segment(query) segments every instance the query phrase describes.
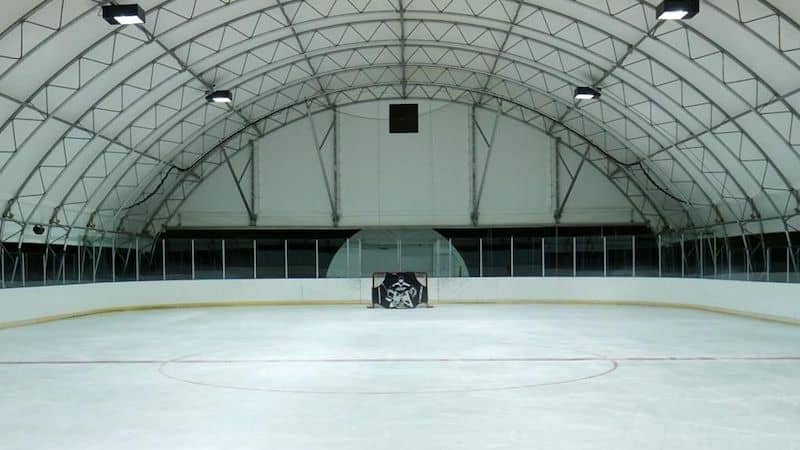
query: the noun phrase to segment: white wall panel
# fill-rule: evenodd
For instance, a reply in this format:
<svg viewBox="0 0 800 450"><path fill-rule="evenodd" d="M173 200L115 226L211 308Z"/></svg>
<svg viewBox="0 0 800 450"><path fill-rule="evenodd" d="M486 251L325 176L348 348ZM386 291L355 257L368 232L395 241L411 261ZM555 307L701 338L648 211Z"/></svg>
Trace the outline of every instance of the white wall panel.
<svg viewBox="0 0 800 450"><path fill-rule="evenodd" d="M428 102L420 102L419 134L388 134L388 102L369 103L341 109L342 205L343 225L456 225L468 222L469 191L468 186L468 127L466 106Z"/></svg>
<svg viewBox="0 0 800 450"><path fill-rule="evenodd" d="M625 199L614 185L596 169L589 164L585 163L562 212L561 223L589 223L593 222L622 223L637 217L630 203ZM562 157L573 173L579 167L581 156L565 148L562 152ZM561 198L565 197L571 180L564 170L562 165L559 181Z"/></svg>
<svg viewBox="0 0 800 450"><path fill-rule="evenodd" d="M313 137L307 120L301 120L270 135L259 143L259 185L258 224L268 226L331 226L330 206ZM324 131L321 126L316 128L320 139Z"/></svg>
<svg viewBox="0 0 800 450"><path fill-rule="evenodd" d="M177 215L177 223L182 225L189 224L193 226L249 226L249 218L241 197L235 185L229 169L224 164L198 187ZM230 156L232 166L237 174L241 174L249 159L249 149L244 149ZM242 180L242 188L249 200L250 175L247 169Z"/></svg>
<svg viewBox="0 0 800 450"><path fill-rule="evenodd" d="M553 143L545 134L529 126L517 121L501 118L497 130L495 143L490 155L483 195L480 206L480 224L518 225L532 223L552 223L552 173ZM490 140L494 113L479 110L477 116L486 135ZM486 148L478 159L479 173L485 168ZM475 142L484 143L479 134Z"/></svg>
<svg viewBox="0 0 800 450"><path fill-rule="evenodd" d="M389 134L388 101L352 105L338 109L339 190L341 227L395 226L469 226L472 200L471 181L470 106L437 102L420 102L420 130L418 134ZM542 132L513 119L501 117L497 130L496 142L489 162L480 210L480 226L553 224L554 141ZM257 213L259 226L289 227L332 226L330 205L308 120L302 119L262 139L257 146ZM631 219L631 205L610 182L590 164L585 164L562 217L562 223L628 223ZM183 226L241 226L247 224L247 216L227 168L221 167L198 188L181 210L180 219ZM333 132L323 144L322 156L331 189L334 194ZM324 112L313 117L318 139L321 143L331 123L332 112ZM485 166L487 146L476 132L476 164L479 184ZM495 116L493 112L478 110L477 117L484 134L490 138ZM569 148L561 150L573 171L580 159ZM240 152L233 158L237 173L246 161L246 152ZM566 191L570 178L561 173L561 191Z"/></svg>

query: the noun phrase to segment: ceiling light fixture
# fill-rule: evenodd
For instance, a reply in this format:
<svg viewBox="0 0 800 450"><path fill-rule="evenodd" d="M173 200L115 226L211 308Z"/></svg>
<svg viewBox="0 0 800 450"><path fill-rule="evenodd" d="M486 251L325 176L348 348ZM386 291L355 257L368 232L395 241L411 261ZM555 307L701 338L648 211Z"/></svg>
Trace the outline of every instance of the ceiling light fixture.
<svg viewBox="0 0 800 450"><path fill-rule="evenodd" d="M124 5L108 5L102 7L102 17L110 24L117 25L141 24L145 23L145 11L137 4L128 4Z"/></svg>
<svg viewBox="0 0 800 450"><path fill-rule="evenodd" d="M232 103L232 92L229 90L217 90L219 91L214 91L210 93L205 97L208 102L219 103Z"/></svg>
<svg viewBox="0 0 800 450"><path fill-rule="evenodd" d="M601 97L601 89L584 86L582 87L576 87L574 95L576 100L588 100L597 99Z"/></svg>
<svg viewBox="0 0 800 450"><path fill-rule="evenodd" d="M699 13L699 0L664 0L657 8L657 16L658 20L679 20L690 19Z"/></svg>

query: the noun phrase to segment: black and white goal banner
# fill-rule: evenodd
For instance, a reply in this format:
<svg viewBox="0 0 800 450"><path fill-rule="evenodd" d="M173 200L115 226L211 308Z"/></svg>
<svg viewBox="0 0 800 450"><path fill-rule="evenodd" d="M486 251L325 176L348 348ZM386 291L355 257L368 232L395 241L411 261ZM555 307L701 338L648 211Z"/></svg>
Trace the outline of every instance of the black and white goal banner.
<svg viewBox="0 0 800 450"><path fill-rule="evenodd" d="M428 305L427 275L423 273L407 272L398 272L396 273L377 273L373 276L372 299L373 306L379 306L389 309L410 309L415 308L421 304Z"/></svg>

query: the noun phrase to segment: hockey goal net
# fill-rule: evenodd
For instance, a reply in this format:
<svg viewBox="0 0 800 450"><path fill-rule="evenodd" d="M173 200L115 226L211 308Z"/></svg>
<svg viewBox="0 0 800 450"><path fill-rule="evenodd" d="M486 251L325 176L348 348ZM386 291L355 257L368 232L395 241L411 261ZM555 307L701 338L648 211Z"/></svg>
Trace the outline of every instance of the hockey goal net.
<svg viewBox="0 0 800 450"><path fill-rule="evenodd" d="M381 307L389 309L412 309L421 306L427 307L429 298L428 291L428 278L427 273L421 272L374 272L372 280L372 300L371 307Z"/></svg>

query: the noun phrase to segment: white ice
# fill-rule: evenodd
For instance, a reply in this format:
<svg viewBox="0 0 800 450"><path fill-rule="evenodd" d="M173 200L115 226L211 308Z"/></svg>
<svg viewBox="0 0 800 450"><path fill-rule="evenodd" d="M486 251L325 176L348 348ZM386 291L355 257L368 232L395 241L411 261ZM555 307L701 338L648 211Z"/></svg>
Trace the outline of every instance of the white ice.
<svg viewBox="0 0 800 450"><path fill-rule="evenodd" d="M800 327L700 312L670 309L620 307L453 305L414 311L369 310L353 306L194 309L110 314L0 331L0 450L279 449L283 450L374 449L442 450L447 449L671 449L800 449Z"/></svg>

